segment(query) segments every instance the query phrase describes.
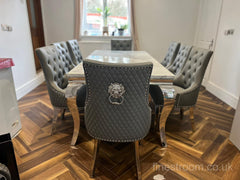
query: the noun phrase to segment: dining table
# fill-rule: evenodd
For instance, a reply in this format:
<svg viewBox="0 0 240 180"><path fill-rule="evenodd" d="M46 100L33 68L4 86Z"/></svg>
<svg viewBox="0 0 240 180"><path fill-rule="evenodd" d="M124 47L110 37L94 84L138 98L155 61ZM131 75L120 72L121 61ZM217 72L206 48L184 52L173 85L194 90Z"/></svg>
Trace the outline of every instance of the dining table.
<svg viewBox="0 0 240 180"><path fill-rule="evenodd" d="M150 54L145 51L123 51L101 50L95 50L88 56L84 59L91 60L109 63L116 63L131 64L145 62L152 62L153 66L152 72L150 80L150 84L162 85L162 84L166 85L171 85L175 76L165 67L154 58ZM70 71L66 75L69 82L65 92L65 96L67 100L67 104L70 111L72 115L74 124L73 137L72 135L71 146L75 146L79 134L80 126L80 121L79 110L76 103L76 97L77 91L81 86L85 84L85 78L83 66L83 62L81 62ZM164 102L161 114L159 118L159 128L161 145L165 147L167 146L165 133L165 129L166 121L168 117L174 106L175 100L174 98L164 98Z"/></svg>

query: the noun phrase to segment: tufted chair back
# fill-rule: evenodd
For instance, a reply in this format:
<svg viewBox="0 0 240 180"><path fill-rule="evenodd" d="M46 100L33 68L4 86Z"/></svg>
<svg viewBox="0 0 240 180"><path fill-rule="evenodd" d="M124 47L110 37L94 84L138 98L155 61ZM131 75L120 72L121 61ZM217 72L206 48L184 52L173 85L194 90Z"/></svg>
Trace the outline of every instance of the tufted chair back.
<svg viewBox="0 0 240 180"><path fill-rule="evenodd" d="M40 61L44 74L46 80L50 98L51 100L52 105L56 107L62 107L66 106L66 101L63 89L67 87L68 81L64 76L66 72L64 67L65 65L54 46L47 46L40 48L36 49L36 53Z"/></svg>
<svg viewBox="0 0 240 180"><path fill-rule="evenodd" d="M187 88L194 87L199 87L199 89L203 78L208 64L213 52L209 50L195 47L192 48L192 49L185 65L181 72L175 77L173 84L181 87L185 89Z"/></svg>
<svg viewBox="0 0 240 180"><path fill-rule="evenodd" d="M123 40L117 39L115 40L111 40L111 50L115 50L126 51L131 51L132 49L132 41L131 39L127 40Z"/></svg>
<svg viewBox="0 0 240 180"><path fill-rule="evenodd" d="M180 46L180 43L174 42L172 43L171 43L169 48L167 52L167 54L164 59L161 63L162 65L166 67L171 65L177 54Z"/></svg>
<svg viewBox="0 0 240 180"><path fill-rule="evenodd" d="M72 60L67 46L66 42L56 42L58 43L53 43L54 47L55 46L60 58L61 58L64 65L64 68L66 72L68 72L75 67L75 65Z"/></svg>
<svg viewBox="0 0 240 180"><path fill-rule="evenodd" d="M96 139L100 140L116 142L132 142L144 138L147 134L150 128L151 120L151 111L148 105L148 100L149 82L152 70L152 63L146 62L132 65L122 64L104 63L88 60L84 60L83 63L85 74L87 89L87 97L85 107L85 124L89 134Z"/></svg>
<svg viewBox="0 0 240 180"><path fill-rule="evenodd" d="M168 70L170 70L174 75L175 73L175 75L179 73L183 67L187 59L192 48L192 46L185 45L181 45L176 57L171 66L169 66Z"/></svg>
<svg viewBox="0 0 240 180"><path fill-rule="evenodd" d="M70 53L70 55L74 64L76 65L80 63L82 61L82 57L78 43L79 42L75 39L73 40L68 40L67 43L68 48Z"/></svg>

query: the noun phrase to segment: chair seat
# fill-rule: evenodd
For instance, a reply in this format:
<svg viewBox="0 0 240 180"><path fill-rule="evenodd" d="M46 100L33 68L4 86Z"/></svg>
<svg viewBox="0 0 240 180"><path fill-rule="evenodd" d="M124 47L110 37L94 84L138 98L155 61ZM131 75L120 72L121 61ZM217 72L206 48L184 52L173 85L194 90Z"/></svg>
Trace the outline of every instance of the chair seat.
<svg viewBox="0 0 240 180"><path fill-rule="evenodd" d="M181 94L182 92L184 92L185 89L181 87L174 85L170 86L172 88L175 90L175 96L176 94ZM161 88L164 88L164 86L161 86ZM168 87L169 87L169 86Z"/></svg>
<svg viewBox="0 0 240 180"><path fill-rule="evenodd" d="M158 85L150 85L149 90L149 92L152 98L154 103L156 104L154 105L162 106L164 103L164 98L163 93L161 89L167 88L167 89L171 88L175 90L175 98L177 94L181 94L185 89L178 86L173 85L169 86L163 85L162 86ZM176 102L178 102L177 99Z"/></svg>
<svg viewBox="0 0 240 180"><path fill-rule="evenodd" d="M160 106L158 105L163 105L164 103L164 99L162 91L160 87L158 86L160 85L150 85L149 88L149 92L154 103L154 104Z"/></svg>
<svg viewBox="0 0 240 180"><path fill-rule="evenodd" d="M81 86L81 87L77 92L77 99L76 97L77 101L77 106L83 108L84 108L85 104L86 96L86 85L85 85Z"/></svg>

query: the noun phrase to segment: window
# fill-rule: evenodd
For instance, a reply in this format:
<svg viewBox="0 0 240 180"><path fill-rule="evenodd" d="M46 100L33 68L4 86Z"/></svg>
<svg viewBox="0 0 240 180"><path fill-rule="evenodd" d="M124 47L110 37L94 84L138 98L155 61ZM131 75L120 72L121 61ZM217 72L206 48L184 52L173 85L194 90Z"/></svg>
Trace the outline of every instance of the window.
<svg viewBox="0 0 240 180"><path fill-rule="evenodd" d="M103 30L106 26L107 27L110 37L114 31L114 33L115 37L121 35L121 31L119 34L119 29L124 29L124 36L130 36L130 24L129 4L129 0L83 0L83 11L82 24L81 29L82 35L89 36L102 36L103 34Z"/></svg>

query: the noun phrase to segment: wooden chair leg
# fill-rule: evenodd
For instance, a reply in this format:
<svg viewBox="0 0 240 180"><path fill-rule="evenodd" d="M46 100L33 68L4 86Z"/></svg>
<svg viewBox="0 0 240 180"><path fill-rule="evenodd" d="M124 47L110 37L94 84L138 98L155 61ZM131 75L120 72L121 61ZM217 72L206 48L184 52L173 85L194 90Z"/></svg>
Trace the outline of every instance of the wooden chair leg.
<svg viewBox="0 0 240 180"><path fill-rule="evenodd" d="M158 116L157 111L158 113L158 108L156 105L153 110L152 108L153 113L154 111L153 124L153 130L155 133L157 129L157 125L158 117L157 119Z"/></svg>
<svg viewBox="0 0 240 180"><path fill-rule="evenodd" d="M139 147L139 141L135 141L135 155L137 170L137 174L138 180L141 180L142 179L141 174L140 158Z"/></svg>
<svg viewBox="0 0 240 180"><path fill-rule="evenodd" d="M139 141L139 146L141 146L142 145L142 141L140 139Z"/></svg>
<svg viewBox="0 0 240 180"><path fill-rule="evenodd" d="M53 118L52 122L52 126L51 135L53 135L56 129L56 125L59 113L63 110L60 108L54 107Z"/></svg>
<svg viewBox="0 0 240 180"><path fill-rule="evenodd" d="M66 117L64 116L65 114L66 109L62 109L61 116L61 120L62 120Z"/></svg>
<svg viewBox="0 0 240 180"><path fill-rule="evenodd" d="M158 132L159 131L159 127L158 129L159 125L159 121L161 114L162 107L161 106L157 106L159 107L156 107L155 112L155 132Z"/></svg>
<svg viewBox="0 0 240 180"><path fill-rule="evenodd" d="M94 139L94 150L93 157L93 161L91 169L90 176L92 179L94 176L95 169L97 154L99 149L99 145L100 141L96 139Z"/></svg>
<svg viewBox="0 0 240 180"><path fill-rule="evenodd" d="M194 107L190 107L189 111L190 113L190 119L193 132L194 130L195 132L195 128L194 117Z"/></svg>
<svg viewBox="0 0 240 180"><path fill-rule="evenodd" d="M184 109L182 108L180 108L180 114L181 120L183 118L184 114Z"/></svg>

